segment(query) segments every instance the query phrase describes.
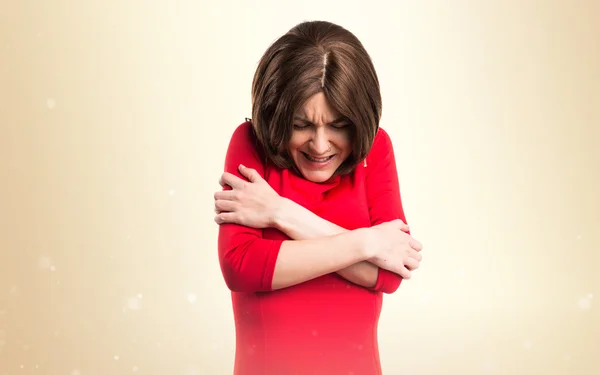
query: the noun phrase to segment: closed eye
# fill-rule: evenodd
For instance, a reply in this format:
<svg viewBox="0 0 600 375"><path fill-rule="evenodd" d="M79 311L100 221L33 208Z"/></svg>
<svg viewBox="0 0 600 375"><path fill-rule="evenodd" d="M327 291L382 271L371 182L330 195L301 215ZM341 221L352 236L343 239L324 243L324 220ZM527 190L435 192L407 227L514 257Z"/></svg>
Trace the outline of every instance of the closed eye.
<svg viewBox="0 0 600 375"><path fill-rule="evenodd" d="M342 129L346 128L351 124L345 123L341 123L337 124L332 124L331 126L337 129Z"/></svg>
<svg viewBox="0 0 600 375"><path fill-rule="evenodd" d="M330 123L329 126L330 126L336 129L344 129L350 126L351 125L346 118L342 117ZM307 120L302 118L296 117L295 120L300 122L301 123L295 122L293 125L294 128L300 130L305 129L314 125L309 121Z"/></svg>

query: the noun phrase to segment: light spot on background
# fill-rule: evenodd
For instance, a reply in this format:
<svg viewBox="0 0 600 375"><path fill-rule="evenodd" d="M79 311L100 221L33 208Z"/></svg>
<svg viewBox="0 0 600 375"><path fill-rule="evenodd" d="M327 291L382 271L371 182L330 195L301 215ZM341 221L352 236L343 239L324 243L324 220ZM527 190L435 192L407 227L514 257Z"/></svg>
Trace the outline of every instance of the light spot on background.
<svg viewBox="0 0 600 375"><path fill-rule="evenodd" d="M140 298L136 296L136 297L129 298L127 302L127 308L130 310L140 310L142 306L142 302Z"/></svg>
<svg viewBox="0 0 600 375"><path fill-rule="evenodd" d="M191 303L195 303L197 299L197 298L196 294L192 293L189 293L187 297L187 300Z"/></svg>
<svg viewBox="0 0 600 375"><path fill-rule="evenodd" d="M43 256L38 259L38 267L43 270L50 269L53 265L52 259L51 258L46 256Z"/></svg>
<svg viewBox="0 0 600 375"><path fill-rule="evenodd" d="M47 99L46 103L48 108L50 109L54 109L56 106L56 101L54 99L50 98L48 99Z"/></svg>
<svg viewBox="0 0 600 375"><path fill-rule="evenodd" d="M578 303L579 308L583 310L587 310L591 309L592 303L592 298L591 298L588 296L580 298L580 299Z"/></svg>

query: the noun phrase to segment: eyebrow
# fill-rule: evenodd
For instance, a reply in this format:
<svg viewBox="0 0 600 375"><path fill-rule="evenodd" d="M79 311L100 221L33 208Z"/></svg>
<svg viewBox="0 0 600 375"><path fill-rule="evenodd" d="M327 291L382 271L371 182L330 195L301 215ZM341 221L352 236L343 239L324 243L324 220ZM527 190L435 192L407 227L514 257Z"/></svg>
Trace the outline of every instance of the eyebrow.
<svg viewBox="0 0 600 375"><path fill-rule="evenodd" d="M327 125L336 124L347 121L347 118L344 116L341 117L329 123ZM294 119L297 120L301 121L305 123L313 125L313 123L306 119L298 116L295 116Z"/></svg>

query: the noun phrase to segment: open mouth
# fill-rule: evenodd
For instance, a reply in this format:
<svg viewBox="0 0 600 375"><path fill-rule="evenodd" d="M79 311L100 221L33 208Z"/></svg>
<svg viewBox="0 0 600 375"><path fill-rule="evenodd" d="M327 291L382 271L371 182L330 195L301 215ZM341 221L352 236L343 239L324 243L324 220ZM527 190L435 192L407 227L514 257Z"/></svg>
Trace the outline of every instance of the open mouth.
<svg viewBox="0 0 600 375"><path fill-rule="evenodd" d="M315 163L325 163L329 161L335 157L335 155L336 154L321 158L316 158L306 153L302 152L303 156L309 161Z"/></svg>

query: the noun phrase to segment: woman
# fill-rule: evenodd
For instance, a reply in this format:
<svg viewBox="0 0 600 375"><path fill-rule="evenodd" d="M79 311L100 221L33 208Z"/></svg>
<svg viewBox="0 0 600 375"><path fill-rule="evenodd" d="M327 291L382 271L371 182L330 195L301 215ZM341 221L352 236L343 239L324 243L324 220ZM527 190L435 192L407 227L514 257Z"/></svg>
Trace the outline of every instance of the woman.
<svg viewBox="0 0 600 375"><path fill-rule="evenodd" d="M420 265L422 245L409 234L401 203L394 153L389 136L379 126L381 103L378 79L369 56L357 38L342 27L326 22L305 22L296 26L270 46L259 63L252 85L253 119L240 125L231 138L220 183L225 189L215 193L216 222L220 224L218 241L220 265L226 284L231 289L236 331L235 375L343 374L368 375L381 374L377 340L377 326L382 304L382 293L391 293Z"/></svg>

